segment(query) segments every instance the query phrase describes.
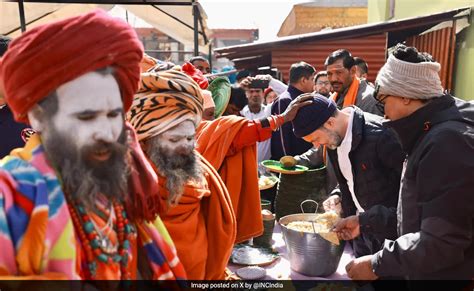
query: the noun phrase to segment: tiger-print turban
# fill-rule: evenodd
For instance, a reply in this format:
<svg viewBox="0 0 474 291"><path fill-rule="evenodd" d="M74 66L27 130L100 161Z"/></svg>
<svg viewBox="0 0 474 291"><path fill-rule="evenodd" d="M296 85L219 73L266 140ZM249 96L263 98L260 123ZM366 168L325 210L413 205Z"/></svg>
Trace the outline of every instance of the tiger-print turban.
<svg viewBox="0 0 474 291"><path fill-rule="evenodd" d="M109 66L114 67L114 75L117 79L123 100L124 111L128 110L139 84L140 72L139 64L143 54L143 47L134 30L125 22L110 16L102 10L97 9L92 12L39 26L27 31L11 42L8 50L0 61L0 85L4 90L6 101L14 114L16 120L22 122L28 122L27 113L32 107L63 84L73 80L84 74Z"/></svg>
<svg viewBox="0 0 474 291"><path fill-rule="evenodd" d="M130 111L127 114L127 118L135 129L140 141L160 134L187 120L192 121L196 127L201 122L203 107L203 99L202 92L197 83L184 73L176 70L165 70L167 71L150 72L142 73L139 92L135 95Z"/></svg>

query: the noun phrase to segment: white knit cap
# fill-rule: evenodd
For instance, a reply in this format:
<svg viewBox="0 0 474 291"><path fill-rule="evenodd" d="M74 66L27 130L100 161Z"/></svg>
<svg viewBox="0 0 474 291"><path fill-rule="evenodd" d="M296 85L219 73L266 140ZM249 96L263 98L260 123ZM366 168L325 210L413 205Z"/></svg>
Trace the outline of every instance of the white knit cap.
<svg viewBox="0 0 474 291"><path fill-rule="evenodd" d="M378 94L397 96L415 99L430 99L442 96L443 94L439 73L441 67L439 63L435 62L428 62L412 63L397 59L394 55L390 55L385 65L380 70L376 79L376 84L380 86Z"/></svg>

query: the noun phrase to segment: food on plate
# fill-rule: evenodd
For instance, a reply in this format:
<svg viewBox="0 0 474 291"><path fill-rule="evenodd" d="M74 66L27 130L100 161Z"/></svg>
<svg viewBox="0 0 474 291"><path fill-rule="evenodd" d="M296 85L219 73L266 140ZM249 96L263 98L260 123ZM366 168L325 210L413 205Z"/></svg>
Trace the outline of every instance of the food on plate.
<svg viewBox="0 0 474 291"><path fill-rule="evenodd" d="M297 162L295 158L291 156L284 156L280 159L280 163L284 166L283 167L287 168L291 168L295 166L296 166Z"/></svg>
<svg viewBox="0 0 474 291"><path fill-rule="evenodd" d="M279 258L279 254L271 249L262 247L259 247L242 244L238 244L234 246L231 256L231 262L235 264L246 265L259 265L261 266L270 264L274 261Z"/></svg>
<svg viewBox="0 0 474 291"><path fill-rule="evenodd" d="M271 220L275 218L275 214L273 214L270 210L266 209L263 209L261 213L262 213L262 216L263 220Z"/></svg>
<svg viewBox="0 0 474 291"><path fill-rule="evenodd" d="M274 185L278 180L279 179L273 176L269 176L261 175L259 179L259 188L270 187Z"/></svg>

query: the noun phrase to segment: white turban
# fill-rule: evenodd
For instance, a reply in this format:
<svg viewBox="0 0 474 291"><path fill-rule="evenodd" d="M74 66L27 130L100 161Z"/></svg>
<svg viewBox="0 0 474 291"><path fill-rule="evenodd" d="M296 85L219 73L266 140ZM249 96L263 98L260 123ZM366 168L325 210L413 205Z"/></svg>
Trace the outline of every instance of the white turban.
<svg viewBox="0 0 474 291"><path fill-rule="evenodd" d="M394 55L390 55L385 65L380 70L376 79L376 83L379 87L378 94L397 96L415 99L430 99L442 96L443 92L439 75L440 68L440 64L436 62L428 62L412 63L397 59Z"/></svg>

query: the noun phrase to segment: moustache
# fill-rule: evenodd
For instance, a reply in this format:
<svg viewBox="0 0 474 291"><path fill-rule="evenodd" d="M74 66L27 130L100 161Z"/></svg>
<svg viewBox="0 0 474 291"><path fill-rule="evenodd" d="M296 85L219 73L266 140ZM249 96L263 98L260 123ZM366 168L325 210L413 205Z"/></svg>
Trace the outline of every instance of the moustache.
<svg viewBox="0 0 474 291"><path fill-rule="evenodd" d="M86 161L93 164L99 164L106 163L112 159L119 157L124 155L127 150L127 146L120 142L108 142L100 141L90 145L85 145L81 151L81 155L84 159Z"/></svg>

